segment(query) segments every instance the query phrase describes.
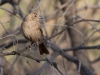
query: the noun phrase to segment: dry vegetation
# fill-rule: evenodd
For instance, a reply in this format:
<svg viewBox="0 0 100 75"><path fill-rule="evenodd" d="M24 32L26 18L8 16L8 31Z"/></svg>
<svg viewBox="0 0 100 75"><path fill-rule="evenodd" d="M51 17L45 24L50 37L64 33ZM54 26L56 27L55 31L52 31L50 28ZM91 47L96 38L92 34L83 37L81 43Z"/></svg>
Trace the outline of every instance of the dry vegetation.
<svg viewBox="0 0 100 75"><path fill-rule="evenodd" d="M100 25L100 0L0 0L0 75L100 75ZM46 39L42 41L40 41L45 43L50 53L49 55L43 54L45 55L40 55L39 52L38 47L34 47L32 44L30 48L29 49L30 42L23 37L21 30L21 23L22 23L25 16L25 15L29 14L30 10L31 11L38 14L38 15L42 17L43 18L39 20L43 28L43 32L46 38Z"/></svg>

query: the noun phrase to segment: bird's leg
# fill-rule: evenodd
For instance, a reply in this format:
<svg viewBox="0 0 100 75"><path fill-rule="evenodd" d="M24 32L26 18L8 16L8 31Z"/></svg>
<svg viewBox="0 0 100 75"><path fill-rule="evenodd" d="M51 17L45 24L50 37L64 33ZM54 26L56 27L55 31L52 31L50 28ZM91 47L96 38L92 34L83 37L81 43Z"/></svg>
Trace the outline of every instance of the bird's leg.
<svg viewBox="0 0 100 75"><path fill-rule="evenodd" d="M32 41L30 47L34 44Z"/></svg>
<svg viewBox="0 0 100 75"><path fill-rule="evenodd" d="M40 44L37 42L33 43L33 41L30 46L38 46Z"/></svg>
<svg viewBox="0 0 100 75"><path fill-rule="evenodd" d="M39 42L36 42L36 46L40 47L39 46Z"/></svg>
<svg viewBox="0 0 100 75"><path fill-rule="evenodd" d="M36 43L32 43L32 46L36 46Z"/></svg>
<svg viewBox="0 0 100 75"><path fill-rule="evenodd" d="M39 42L35 42L35 43L32 42L30 46L39 46Z"/></svg>
<svg viewBox="0 0 100 75"><path fill-rule="evenodd" d="M35 46L39 46L38 42L33 43L35 42L31 42L31 44L27 47L25 48L27 49L31 49L31 47Z"/></svg>

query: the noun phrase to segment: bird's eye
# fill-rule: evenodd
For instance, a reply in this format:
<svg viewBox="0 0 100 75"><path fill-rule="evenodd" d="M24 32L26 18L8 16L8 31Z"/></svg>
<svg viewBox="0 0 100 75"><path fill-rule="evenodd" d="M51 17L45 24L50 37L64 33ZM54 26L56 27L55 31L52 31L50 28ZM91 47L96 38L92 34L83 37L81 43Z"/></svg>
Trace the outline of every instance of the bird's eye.
<svg viewBox="0 0 100 75"><path fill-rule="evenodd" d="M35 16L36 18L37 16L36 12L35 14L34 12Z"/></svg>

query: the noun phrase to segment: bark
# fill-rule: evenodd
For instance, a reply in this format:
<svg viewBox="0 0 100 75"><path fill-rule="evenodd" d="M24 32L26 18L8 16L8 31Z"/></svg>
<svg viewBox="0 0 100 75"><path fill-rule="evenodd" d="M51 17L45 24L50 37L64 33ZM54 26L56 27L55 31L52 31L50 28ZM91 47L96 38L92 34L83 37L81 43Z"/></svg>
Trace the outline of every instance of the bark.
<svg viewBox="0 0 100 75"><path fill-rule="evenodd" d="M90 61L88 57L87 51L83 49L83 50L73 51L74 56L77 57L81 61L82 64L84 64L90 71L93 71L93 69L90 63ZM70 28L68 29L68 32L71 40L71 45L73 47L79 46L84 41L83 37L80 34L74 30ZM86 27L85 26L81 26L81 24L80 25L75 25L74 27L76 28L79 30L85 35L84 31L85 31ZM72 16L73 14L67 15L65 16L66 21L68 21L70 18L72 18ZM71 8L71 10L75 10L75 2ZM66 0L60 0L61 3L64 4L66 2ZM82 75L85 75L85 73L81 72ZM68 23L68 22L66 22L67 23L67 25L70 24L70 22ZM65 11L65 8L62 10ZM72 23L73 21L71 22ZM67 8L67 7L66 7ZM66 25L66 24L65 25Z"/></svg>

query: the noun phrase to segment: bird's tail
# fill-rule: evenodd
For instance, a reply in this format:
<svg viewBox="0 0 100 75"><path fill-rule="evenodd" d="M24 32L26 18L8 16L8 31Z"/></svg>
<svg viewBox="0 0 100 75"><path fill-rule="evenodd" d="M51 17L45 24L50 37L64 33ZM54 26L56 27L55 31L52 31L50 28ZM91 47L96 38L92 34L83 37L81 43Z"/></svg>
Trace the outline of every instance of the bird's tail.
<svg viewBox="0 0 100 75"><path fill-rule="evenodd" d="M39 46L39 50L41 55L45 53L45 54L49 54L49 52L43 43L42 42Z"/></svg>

